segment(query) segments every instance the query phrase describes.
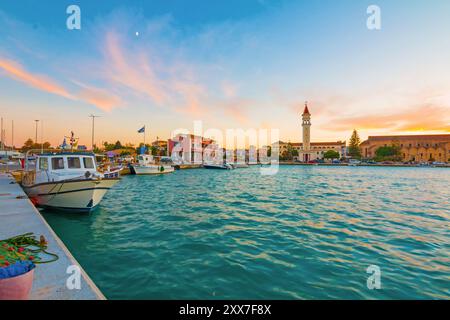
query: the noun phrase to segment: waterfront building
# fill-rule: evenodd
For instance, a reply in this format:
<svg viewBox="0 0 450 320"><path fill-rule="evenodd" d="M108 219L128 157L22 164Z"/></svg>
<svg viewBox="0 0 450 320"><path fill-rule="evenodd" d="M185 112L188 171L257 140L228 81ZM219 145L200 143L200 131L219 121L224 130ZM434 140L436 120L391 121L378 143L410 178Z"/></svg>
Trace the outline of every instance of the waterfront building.
<svg viewBox="0 0 450 320"><path fill-rule="evenodd" d="M361 150L364 158L374 158L376 150L381 147L391 146L395 145L400 147L400 155L404 161L421 162L431 161L446 162L450 162L450 134L442 134L438 135L415 135L369 136L368 139L361 144Z"/></svg>
<svg viewBox="0 0 450 320"><path fill-rule="evenodd" d="M302 134L303 142L295 142L293 143L280 141L272 145L272 149L275 153L278 150L279 157L282 158L289 152L289 147L296 151L299 156L294 156L294 160L306 162L323 159L326 152L330 150L333 150L339 153L340 158L345 157L347 152L346 143L345 141L326 142L311 142L311 115L307 103L305 103L305 107L302 116ZM277 150L277 143L279 145Z"/></svg>
<svg viewBox="0 0 450 320"><path fill-rule="evenodd" d="M203 155L204 151L207 146L209 150L214 150L218 149L218 146L214 140L191 134L178 134L173 138L168 140L168 147L169 155L175 160L181 160L185 163L196 164L202 164L203 160Z"/></svg>

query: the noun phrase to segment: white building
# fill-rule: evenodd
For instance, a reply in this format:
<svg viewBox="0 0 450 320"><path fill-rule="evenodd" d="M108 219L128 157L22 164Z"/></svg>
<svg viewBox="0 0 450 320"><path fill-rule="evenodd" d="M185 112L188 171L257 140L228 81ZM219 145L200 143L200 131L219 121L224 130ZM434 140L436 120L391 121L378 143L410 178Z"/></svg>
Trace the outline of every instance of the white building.
<svg viewBox="0 0 450 320"><path fill-rule="evenodd" d="M217 145L214 140L191 134L178 134L173 138L168 140L168 148L169 154L175 162L182 162L188 164L203 164L204 152L212 150L214 152L219 149Z"/></svg>

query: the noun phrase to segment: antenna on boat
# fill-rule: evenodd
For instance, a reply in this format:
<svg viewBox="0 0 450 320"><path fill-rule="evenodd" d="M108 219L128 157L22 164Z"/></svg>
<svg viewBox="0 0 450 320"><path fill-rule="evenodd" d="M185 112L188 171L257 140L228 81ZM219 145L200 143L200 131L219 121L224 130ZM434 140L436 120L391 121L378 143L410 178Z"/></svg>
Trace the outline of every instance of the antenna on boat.
<svg viewBox="0 0 450 320"><path fill-rule="evenodd" d="M92 152L94 152L94 132L95 122L95 118L99 117L101 117L93 114L91 114L88 116L92 118L92 135L91 139L92 137L91 144Z"/></svg>

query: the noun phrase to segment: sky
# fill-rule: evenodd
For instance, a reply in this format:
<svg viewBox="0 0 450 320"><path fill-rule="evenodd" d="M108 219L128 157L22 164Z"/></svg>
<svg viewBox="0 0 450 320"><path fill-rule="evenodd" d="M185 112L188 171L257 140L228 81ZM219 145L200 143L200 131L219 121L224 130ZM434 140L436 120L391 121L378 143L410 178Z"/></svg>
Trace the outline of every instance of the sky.
<svg viewBox="0 0 450 320"><path fill-rule="evenodd" d="M307 100L312 117L312 141L348 140L353 129L357 129L364 140L368 135L450 133L450 2L445 0L359 0L319 0L311 1L289 0L146 0L136 1L100 0L96 1L0 0L0 115L4 121L7 143L11 142L12 121L14 121L14 144L19 147L26 139L35 137L35 120L40 119L39 138L57 145L73 130L82 144L91 145L91 114L96 115L95 142L114 141L138 144L144 138L136 131L145 125L147 141L169 138L173 131L182 128L192 131L194 121L201 120L204 129L279 129L279 138L284 141L301 142L301 113ZM79 5L81 12L81 30L69 30L66 25L68 5ZM374 4L381 9L381 30L367 29L367 7Z"/></svg>

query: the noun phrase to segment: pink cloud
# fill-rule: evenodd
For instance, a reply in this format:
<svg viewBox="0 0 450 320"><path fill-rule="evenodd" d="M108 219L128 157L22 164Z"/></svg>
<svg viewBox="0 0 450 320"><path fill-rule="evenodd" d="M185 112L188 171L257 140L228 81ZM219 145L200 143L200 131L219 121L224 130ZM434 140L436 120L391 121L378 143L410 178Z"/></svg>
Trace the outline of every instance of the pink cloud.
<svg viewBox="0 0 450 320"><path fill-rule="evenodd" d="M33 74L27 71L18 63L10 60L0 59L0 69L3 69L6 73L6 75L27 85L43 91L64 97L70 99L74 99L74 97L62 86L50 79L45 76Z"/></svg>
<svg viewBox="0 0 450 320"><path fill-rule="evenodd" d="M106 66L108 79L112 81L129 88L139 93L144 94L149 97L158 104L162 104L166 102L167 98L163 85L158 79L154 70L144 53L133 54L121 48L119 36L115 33L111 32L106 35L106 46L105 54L107 58L107 62Z"/></svg>
<svg viewBox="0 0 450 320"><path fill-rule="evenodd" d="M97 88L79 84L83 89L78 93L78 97L83 100L95 106L104 111L108 112L117 107L124 104L120 97L109 92L105 90Z"/></svg>
<svg viewBox="0 0 450 320"><path fill-rule="evenodd" d="M6 75L29 86L45 92L60 96L72 100L78 100L93 105L98 108L105 111L109 111L116 107L122 103L119 97L104 90L90 86L87 86L77 82L74 83L83 88L77 95L71 93L62 85L46 76L42 75L34 74L28 71L20 64L14 61L4 59L0 59L0 70L2 69Z"/></svg>

